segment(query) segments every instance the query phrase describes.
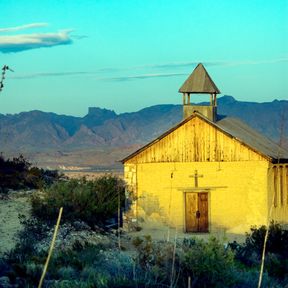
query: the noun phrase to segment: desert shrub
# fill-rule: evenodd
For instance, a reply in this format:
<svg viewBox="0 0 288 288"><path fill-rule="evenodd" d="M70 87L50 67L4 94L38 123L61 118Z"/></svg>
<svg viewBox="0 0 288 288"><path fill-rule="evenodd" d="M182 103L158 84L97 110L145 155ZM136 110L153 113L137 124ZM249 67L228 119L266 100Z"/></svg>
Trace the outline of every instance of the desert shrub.
<svg viewBox="0 0 288 288"><path fill-rule="evenodd" d="M286 259L288 256L288 231L284 229L279 223L271 222L269 229L269 234L266 249L267 252L283 255ZM246 250L252 250L259 255L263 254L262 253L265 234L267 229L265 225L258 228L256 227L251 227L251 233L247 235L246 240L244 246Z"/></svg>
<svg viewBox="0 0 288 288"><path fill-rule="evenodd" d="M40 241L46 238L51 228L45 223L39 221L35 218L27 218L23 215L19 215L19 219L21 224L23 225L23 229L18 232L17 236L17 240L15 247L11 250L9 252L5 253L6 257L9 261L11 263L23 262L30 259L30 257L40 258L41 262L43 255L40 255L36 249L37 248L36 244Z"/></svg>
<svg viewBox="0 0 288 288"><path fill-rule="evenodd" d="M2 260L0 257L0 278L3 277L4 277L10 273L11 269L10 265L9 264L6 260L2 258Z"/></svg>
<svg viewBox="0 0 288 288"><path fill-rule="evenodd" d="M41 168L35 167L31 167L27 172L25 177L26 185L29 188L33 188L42 189L53 184L54 182L59 180L61 179L65 179L64 175L63 175L56 170L46 170Z"/></svg>
<svg viewBox="0 0 288 288"><path fill-rule="evenodd" d="M257 287L259 272L259 267L255 268L246 267L244 264L240 265L235 259L233 251L218 240L212 237L208 241L192 238L187 238L176 243L175 257L173 262L174 244L167 242L154 242L150 236L143 236L145 237L133 239L133 243L137 251L136 263L138 266L138 273L142 273L140 277L136 277L139 282L143 281L147 287L170 287L172 282L173 287L187 287L188 276L191 278L191 287L225 287L244 288ZM267 273L264 273L263 282L263 287L277 287L278 281L269 278ZM172 265L174 265L174 275L172 275Z"/></svg>
<svg viewBox="0 0 288 288"><path fill-rule="evenodd" d="M7 189L15 189L13 190L21 189L25 187L25 176L31 165L25 158L21 155L18 157L13 158L12 160L8 159L6 160L1 153L0 158L0 185L2 192L7 191Z"/></svg>
<svg viewBox="0 0 288 288"><path fill-rule="evenodd" d="M259 269L254 268L252 269L247 269L247 267L242 267L242 269L239 269L235 270L234 274L235 284L231 287L238 288L253 288L258 287L259 273ZM268 287L279 288L284 286L279 286L279 284L277 280L275 280L268 276L268 275L265 271L262 279L262 283L261 287Z"/></svg>
<svg viewBox="0 0 288 288"><path fill-rule="evenodd" d="M46 252L39 253L36 249L36 243L37 243L46 237L49 230L48 226L34 218L28 220L25 216L20 216L20 221L24 228L18 232L16 246L10 251L5 253L0 260L0 276L7 276L11 284L16 285L15 287L33 287L38 284L42 271L45 260L47 256Z"/></svg>
<svg viewBox="0 0 288 288"><path fill-rule="evenodd" d="M133 260L130 255L124 253L116 249L112 250L102 245L86 245L79 247L78 245L77 250L73 249L62 251L56 251L52 259L49 270L46 277L46 283L52 283L54 284L48 287L68 287L70 286L60 286L65 285L71 281L87 285L82 287L96 287L100 288L117 287L135 287L135 282L133 279ZM61 281L56 281L58 279Z"/></svg>
<svg viewBox="0 0 288 288"><path fill-rule="evenodd" d="M170 285L171 279L171 274L173 262L174 248L173 243L164 241L158 242L153 241L150 235L147 235L142 238L138 237L133 240L133 244L137 251L137 263L145 273L144 274L144 280L148 287L152 287L156 285ZM175 271L179 271L179 266L178 255L174 254L176 258L174 262L175 267ZM179 276L173 273L172 278L173 283L177 281L176 278Z"/></svg>
<svg viewBox="0 0 288 288"><path fill-rule="evenodd" d="M106 175L95 180L77 179L73 179L66 181L60 181L47 188L41 195L37 194L32 197L32 214L38 218L50 221L50 220L54 221L58 214L59 208L63 206L64 212L62 217L62 221L70 221L81 220L87 223L92 227L96 224L98 225L102 225L109 219L117 215L118 207L120 200L120 206L124 208L125 200L125 193L124 182L116 176Z"/></svg>
<svg viewBox="0 0 288 288"><path fill-rule="evenodd" d="M284 229L280 224L273 222L272 221L269 227L269 231L266 249L265 270L269 276L273 277L281 282L287 277L288 273L288 231ZM230 247L235 251L236 255L236 259L248 267L259 267L260 265L264 243L264 239L267 227L265 226L255 227L255 226L251 228L251 232L246 234L246 239L244 244L230 243Z"/></svg>
<svg viewBox="0 0 288 288"><path fill-rule="evenodd" d="M230 249L225 249L224 245L220 241L213 237L212 237L207 241L196 239L192 239L184 240L181 254L181 258L183 273L183 279L187 279L189 276L191 277L192 287L232 287L236 282L234 272L235 270L234 255Z"/></svg>
<svg viewBox="0 0 288 288"><path fill-rule="evenodd" d="M96 245L77 243L68 249L62 249L60 245L54 250L45 279L43 287L95 287L99 288L118 287L153 287L187 287L187 277L191 277L192 287L225 287L244 288L257 287L259 269L237 265L230 249L226 249L223 244L214 238L206 242L201 240L192 239L176 242L176 251L174 244L162 241L158 242L152 240L150 236L140 238L136 238L133 242L137 253L128 253L124 251L120 251L114 246L103 244ZM0 277L8 277L8 281L16 287L34 287L38 284L47 254L32 251L25 253L24 249L20 255L18 250L4 260L0 260ZM284 287L284 285L279 285L278 281L269 278L267 273L264 272L263 287ZM175 274L171 275L173 263ZM174 251L176 257L173 259ZM14 257L17 251L18 256ZM173 281L171 286L171 276Z"/></svg>
<svg viewBox="0 0 288 288"><path fill-rule="evenodd" d="M86 262L84 268L81 273L81 279L86 279L87 282L94 283L95 287L135 287L136 281L133 273L135 272L134 266L134 262L131 255L125 253L125 252L114 250L115 251L104 249L106 250L100 250L100 254L98 255L98 259L94 259L93 265Z"/></svg>
<svg viewBox="0 0 288 288"><path fill-rule="evenodd" d="M60 174L55 170L51 171L42 169L37 167L32 167L31 163L22 155L15 157L11 160L9 159L5 159L1 153L0 158L0 193L6 193L10 189L14 190L25 189L39 189L51 184L55 181L64 177Z"/></svg>
<svg viewBox="0 0 288 288"><path fill-rule="evenodd" d="M45 287L54 288L69 288L73 287L82 288L93 288L98 287L91 283L85 281L73 280L59 280L57 281L53 281L47 282L47 286Z"/></svg>
<svg viewBox="0 0 288 288"><path fill-rule="evenodd" d="M59 247L54 250L45 279L44 287L73 287L68 285L74 283L79 283L79 285L74 287L99 287L93 282L81 276L83 271L87 266L97 270L97 284L103 275L109 275L109 271L101 270L100 268L103 261L103 256L100 252L107 249L110 246L96 245L88 245L78 244L69 249L63 250ZM35 235L33 229L22 233L18 236L28 236L29 242L25 239L19 238L18 243L14 249L4 255L0 260L0 277L7 277L11 285L15 285L15 287L37 287L47 255L47 249L40 252L34 247L35 245L46 233L39 235L32 241L32 235ZM114 257L119 256L115 252ZM110 286L102 286L105 287L112 287Z"/></svg>

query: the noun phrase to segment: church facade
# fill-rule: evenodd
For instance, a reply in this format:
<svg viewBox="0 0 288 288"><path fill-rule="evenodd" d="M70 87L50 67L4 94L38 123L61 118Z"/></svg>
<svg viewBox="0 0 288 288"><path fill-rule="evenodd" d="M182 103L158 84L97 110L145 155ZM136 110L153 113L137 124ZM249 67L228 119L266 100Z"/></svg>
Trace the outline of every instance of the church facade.
<svg viewBox="0 0 288 288"><path fill-rule="evenodd" d="M239 120L228 117L218 117L217 112L217 96L220 92L202 64L199 64L179 90L183 95L183 120L160 136L122 160L124 167L124 176L128 189L133 195L134 201L125 219L127 227L139 226L145 222L176 228L179 231L195 233L210 233L222 231L235 234L243 234L248 231L252 225L265 225L272 219L280 223L288 223L288 152L280 147ZM190 96L194 94L210 94L210 105L204 106L195 106L190 104Z"/></svg>

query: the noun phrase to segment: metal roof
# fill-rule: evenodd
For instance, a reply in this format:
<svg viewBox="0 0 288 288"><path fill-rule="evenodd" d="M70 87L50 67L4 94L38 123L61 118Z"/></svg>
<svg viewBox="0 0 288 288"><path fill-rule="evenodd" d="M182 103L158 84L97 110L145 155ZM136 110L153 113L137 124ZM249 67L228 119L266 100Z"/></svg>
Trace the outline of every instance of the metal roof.
<svg viewBox="0 0 288 288"><path fill-rule="evenodd" d="M277 144L268 138L264 136L247 125L241 121L235 118L227 117L220 120L215 123L218 127L238 140L243 143L260 153L269 157L272 158L273 162L281 161L288 162L288 151Z"/></svg>
<svg viewBox="0 0 288 288"><path fill-rule="evenodd" d="M123 163L132 158L163 138L193 118L198 117L221 131L230 137L235 139L254 151L259 154L265 157L270 161L274 163L288 163L288 150L282 148L276 143L259 133L241 121L237 119L230 117L226 117L216 122L216 123L211 121L198 112L194 112L191 116L183 120L179 123L170 129L165 132L157 138L123 159L121 162Z"/></svg>
<svg viewBox="0 0 288 288"><path fill-rule="evenodd" d="M213 94L211 93L219 94L220 92L219 90L213 81L204 67L200 62L187 79L184 83L179 90L179 92L184 93L200 93Z"/></svg>

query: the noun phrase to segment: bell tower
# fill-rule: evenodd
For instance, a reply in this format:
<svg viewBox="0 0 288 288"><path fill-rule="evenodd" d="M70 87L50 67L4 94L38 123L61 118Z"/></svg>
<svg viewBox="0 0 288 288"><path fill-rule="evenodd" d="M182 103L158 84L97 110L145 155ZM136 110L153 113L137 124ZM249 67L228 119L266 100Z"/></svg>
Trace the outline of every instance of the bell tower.
<svg viewBox="0 0 288 288"><path fill-rule="evenodd" d="M217 119L217 94L220 94L220 92L204 67L200 62L187 79L178 91L183 94L183 120L191 115L196 111L196 112L200 113L211 121L215 122ZM195 105L191 105L190 100L190 94L210 94L210 105L202 106Z"/></svg>

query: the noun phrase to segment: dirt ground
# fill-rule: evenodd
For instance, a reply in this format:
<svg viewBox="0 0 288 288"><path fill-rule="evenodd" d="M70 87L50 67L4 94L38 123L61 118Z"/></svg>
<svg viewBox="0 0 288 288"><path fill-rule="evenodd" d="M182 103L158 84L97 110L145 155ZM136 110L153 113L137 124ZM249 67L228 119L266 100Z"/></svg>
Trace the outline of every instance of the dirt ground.
<svg viewBox="0 0 288 288"><path fill-rule="evenodd" d="M0 200L0 254L6 251L11 249L15 244L14 238L16 233L21 229L21 225L19 220L18 215L21 214L28 216L30 213L30 206L29 199L32 192L30 191L23 192L13 192L8 194L8 197Z"/></svg>
<svg viewBox="0 0 288 288"><path fill-rule="evenodd" d="M219 240L221 242L226 243L236 241L240 243L245 242L245 235L240 235L234 234L221 232L207 233L186 233L182 230L178 230L152 221L150 222L140 223L141 230L136 232L129 232L128 234L131 238L140 237L147 235L151 236L153 240L158 240L172 242L189 238L197 238L207 240L212 236Z"/></svg>

